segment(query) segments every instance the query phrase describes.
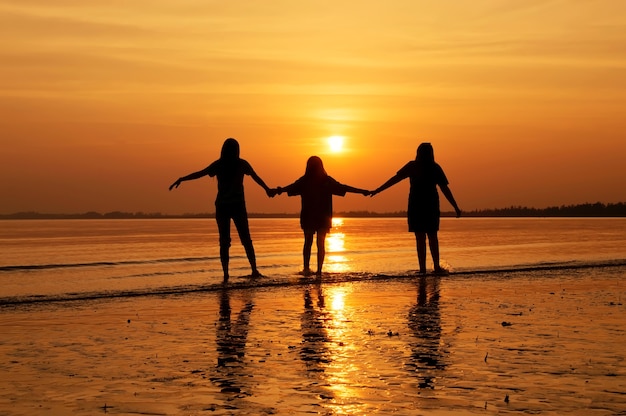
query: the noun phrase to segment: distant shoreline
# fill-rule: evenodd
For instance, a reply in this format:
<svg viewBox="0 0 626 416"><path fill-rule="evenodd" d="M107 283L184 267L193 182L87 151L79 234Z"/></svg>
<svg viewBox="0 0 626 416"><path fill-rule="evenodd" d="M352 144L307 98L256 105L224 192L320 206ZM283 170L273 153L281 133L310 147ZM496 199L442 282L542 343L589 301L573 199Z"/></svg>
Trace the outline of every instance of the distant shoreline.
<svg viewBox="0 0 626 416"><path fill-rule="evenodd" d="M603 204L599 202L546 208L513 207L494 209L486 209L463 212L463 217L626 217L626 203ZM105 213L91 211L83 213L57 214L33 212L20 212L9 214L0 214L0 220L63 219L179 219L214 218L214 213L198 213L176 214L113 211ZM335 217L356 218L385 218L406 217L406 211L387 212L353 211L335 212ZM299 218L299 213L249 213L249 218ZM442 212L442 217L454 217L454 212Z"/></svg>

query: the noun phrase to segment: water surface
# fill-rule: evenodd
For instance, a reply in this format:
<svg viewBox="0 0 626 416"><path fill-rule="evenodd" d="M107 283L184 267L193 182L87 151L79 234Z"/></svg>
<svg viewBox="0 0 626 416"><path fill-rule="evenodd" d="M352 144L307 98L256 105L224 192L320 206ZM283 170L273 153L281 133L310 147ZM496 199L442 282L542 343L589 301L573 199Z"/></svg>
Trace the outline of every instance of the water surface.
<svg viewBox="0 0 626 416"><path fill-rule="evenodd" d="M218 286L222 280L217 231L214 219L178 219L108 220L10 220L0 222L0 299L15 301L33 299L61 299L89 294L94 297L169 291L207 290ZM442 264L456 273L541 267L582 267L626 262L626 218L443 218L439 235ZM417 268L414 235L407 231L406 220L402 218L336 218L327 240L327 253L324 269L327 280L412 275ZM265 284L291 283L302 268L302 235L297 218L279 219L253 219L250 223L259 268L266 277ZM242 247L233 229L230 269L233 283L243 285L250 270ZM429 253L427 266L432 269ZM311 260L315 265L315 248Z"/></svg>

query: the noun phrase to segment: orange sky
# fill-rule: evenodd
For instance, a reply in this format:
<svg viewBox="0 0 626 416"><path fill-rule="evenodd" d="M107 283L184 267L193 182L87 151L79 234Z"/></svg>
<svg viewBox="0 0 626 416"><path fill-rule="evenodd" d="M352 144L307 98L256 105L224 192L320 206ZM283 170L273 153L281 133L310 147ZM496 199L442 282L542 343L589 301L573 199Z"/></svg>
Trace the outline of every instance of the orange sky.
<svg viewBox="0 0 626 416"><path fill-rule="evenodd" d="M328 172L343 184L375 189L414 156L418 143L430 140L462 210L518 205L540 207L600 201L604 203L626 201L626 1L553 0L337 1L314 0L253 2L248 1L170 0L0 0L0 161L2 214L21 211L58 212L114 211L180 213L213 211L216 183L208 178L186 183L171 193L166 188L178 177L203 168L218 157L221 144L226 137L238 138L244 156L270 186L287 185L302 174L308 156L321 155ZM335 210L396 211L406 209L407 180L372 199L352 194L335 200ZM282 196L269 200L253 181L246 179L249 212L297 212L299 200ZM344 151L331 154L325 140L329 135L345 135Z"/></svg>

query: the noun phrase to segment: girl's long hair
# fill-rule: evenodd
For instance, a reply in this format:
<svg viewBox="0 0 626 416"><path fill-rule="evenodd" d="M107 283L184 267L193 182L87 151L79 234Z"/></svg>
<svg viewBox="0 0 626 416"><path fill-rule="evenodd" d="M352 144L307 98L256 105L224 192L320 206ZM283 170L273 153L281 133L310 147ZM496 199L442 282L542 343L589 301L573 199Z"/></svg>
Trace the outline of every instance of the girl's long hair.
<svg viewBox="0 0 626 416"><path fill-rule="evenodd" d="M434 150L431 143L425 142L419 145L417 149L416 158L417 163L422 166L429 166L435 163L434 154Z"/></svg>
<svg viewBox="0 0 626 416"><path fill-rule="evenodd" d="M229 138L224 141L221 151L220 159L225 160L231 161L239 159L240 153L240 146L238 142L233 138Z"/></svg>
<svg viewBox="0 0 626 416"><path fill-rule="evenodd" d="M311 156L307 161L304 177L311 181L318 181L327 177L328 175L323 166L322 160L317 156Z"/></svg>

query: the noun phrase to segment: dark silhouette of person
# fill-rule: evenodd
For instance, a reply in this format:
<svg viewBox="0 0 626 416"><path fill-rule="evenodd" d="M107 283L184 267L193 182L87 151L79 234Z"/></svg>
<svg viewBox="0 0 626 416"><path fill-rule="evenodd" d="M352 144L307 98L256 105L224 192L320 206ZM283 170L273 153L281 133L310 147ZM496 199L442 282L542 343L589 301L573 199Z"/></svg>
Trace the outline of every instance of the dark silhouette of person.
<svg viewBox="0 0 626 416"><path fill-rule="evenodd" d="M326 173L322 160L316 156L311 156L307 162L304 175L288 186L276 188L276 193L281 194L286 191L289 196L301 195L300 225L304 233L303 262L304 264L303 275L311 275L310 262L311 251L314 235L317 234L316 244L317 248L317 268L316 275L321 277L325 254L325 239L332 226L332 195L344 196L348 192L366 195L371 194L368 190L357 188L340 183Z"/></svg>
<svg viewBox="0 0 626 416"><path fill-rule="evenodd" d="M372 196L377 194L405 179L410 178L410 188L408 206L408 230L415 233L419 267L419 273L426 274L426 239L427 235L434 266L434 272L440 274L446 274L447 270L443 269L440 264L438 234L440 219L440 206L437 186L456 211L457 218L461 216L461 212L448 185L448 181L444 172L440 165L435 162L433 146L429 143L422 143L418 147L415 161L409 162L398 171L395 175L371 193Z"/></svg>
<svg viewBox="0 0 626 416"><path fill-rule="evenodd" d="M224 283L228 282L229 276L229 249L231 244L230 229L231 220L234 222L241 242L244 248L252 270L252 277L262 276L257 269L255 253L249 229L248 218L245 202L243 181L245 175L249 175L258 184L264 189L269 197L273 197L275 194L256 173L248 162L240 157L240 145L234 138L227 138L223 144L220 158L201 170L177 179L168 189L176 188L184 181L194 180L206 176L217 177L218 190L215 202L216 211L215 216L219 232L220 258L224 276Z"/></svg>
<svg viewBox="0 0 626 416"><path fill-rule="evenodd" d="M419 387L434 389L436 379L446 367L444 356L441 345L441 315L439 306L440 276L421 276L417 286L417 303L410 308L408 316L408 325L414 337L410 344L412 351L409 362L405 365L408 370L415 373L419 380Z"/></svg>

